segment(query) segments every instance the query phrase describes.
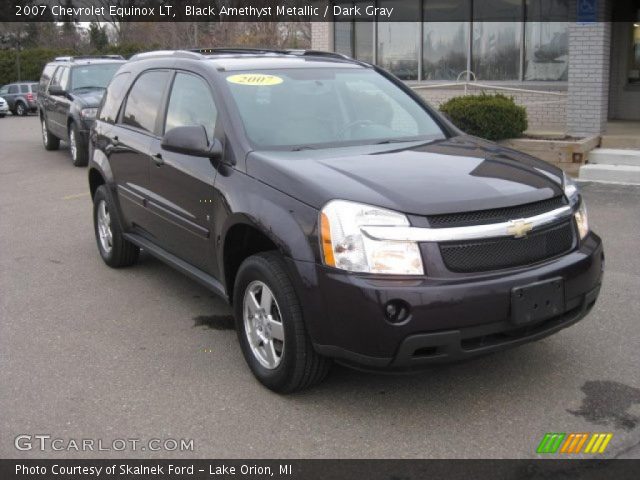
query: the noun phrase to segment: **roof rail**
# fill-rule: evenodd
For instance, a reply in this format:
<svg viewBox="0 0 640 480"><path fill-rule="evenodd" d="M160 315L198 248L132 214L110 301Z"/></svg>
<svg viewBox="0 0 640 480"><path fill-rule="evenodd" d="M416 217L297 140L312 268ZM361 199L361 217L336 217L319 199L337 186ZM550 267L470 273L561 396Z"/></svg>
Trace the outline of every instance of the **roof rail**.
<svg viewBox="0 0 640 480"><path fill-rule="evenodd" d="M151 51L136 54L130 58L130 61L146 59L147 58L177 57L199 59L203 58L203 56L197 52L192 50L159 50L155 51Z"/></svg>
<svg viewBox="0 0 640 480"><path fill-rule="evenodd" d="M70 56L60 56L55 58L54 61L63 61L72 62L76 60L104 59L111 59L124 60L124 57L121 55L117 55L92 55Z"/></svg>
<svg viewBox="0 0 640 480"><path fill-rule="evenodd" d="M280 49L260 48L237 47L215 47L211 48L198 48L190 49L187 51L203 54L260 54L269 53L282 54L287 54L289 51Z"/></svg>

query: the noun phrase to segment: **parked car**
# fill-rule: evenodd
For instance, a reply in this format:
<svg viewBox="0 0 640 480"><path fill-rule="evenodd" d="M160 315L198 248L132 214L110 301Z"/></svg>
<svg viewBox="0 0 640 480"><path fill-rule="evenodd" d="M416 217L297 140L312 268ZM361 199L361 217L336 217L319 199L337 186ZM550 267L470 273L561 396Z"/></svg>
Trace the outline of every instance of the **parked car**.
<svg viewBox="0 0 640 480"><path fill-rule="evenodd" d="M9 110L8 103L3 99L5 98L0 97L0 118L4 118L9 112Z"/></svg>
<svg viewBox="0 0 640 480"><path fill-rule="evenodd" d="M282 393L312 386L326 375L332 360L370 370L410 371L429 364L467 359L545 337L582 319L592 308L600 291L604 262L602 242L589 228L585 203L575 184L556 167L527 155L462 133L403 83L384 70L337 54L308 51L270 51L229 49L139 54L118 70L109 87L92 132L89 177L97 247L104 262L112 268L135 264L140 247L211 289L233 304L240 347L252 372L263 385Z"/></svg>
<svg viewBox="0 0 640 480"><path fill-rule="evenodd" d="M125 61L120 55L105 55L103 56L59 57L44 67L39 86L38 107L41 126L43 143L46 150L57 150L61 139L67 141L74 166L86 166L88 161L88 136L105 89L115 72Z"/></svg>
<svg viewBox="0 0 640 480"><path fill-rule="evenodd" d="M4 98L8 105L10 111L15 115L20 116L24 116L31 112L37 111L37 103L38 83L31 81L25 81L8 84L0 87L0 97Z"/></svg>

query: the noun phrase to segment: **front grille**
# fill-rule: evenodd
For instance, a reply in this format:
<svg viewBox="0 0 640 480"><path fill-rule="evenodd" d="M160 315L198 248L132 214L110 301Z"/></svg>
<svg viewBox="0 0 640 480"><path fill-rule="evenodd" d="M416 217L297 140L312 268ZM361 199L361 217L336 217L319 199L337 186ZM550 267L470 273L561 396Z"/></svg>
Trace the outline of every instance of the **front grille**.
<svg viewBox="0 0 640 480"><path fill-rule="evenodd" d="M444 264L450 271L463 273L487 271L526 265L538 262L558 256L567 252L573 247L574 239L572 220L566 220L561 223L534 232L523 238L494 238L490 239L455 242L444 242L439 245Z"/></svg>
<svg viewBox="0 0 640 480"><path fill-rule="evenodd" d="M506 222L510 220L529 217L537 215L565 206L566 202L563 196L560 196L538 202L515 206L496 209L474 211L468 212L428 216L429 225L433 228L440 228L490 224L497 223Z"/></svg>

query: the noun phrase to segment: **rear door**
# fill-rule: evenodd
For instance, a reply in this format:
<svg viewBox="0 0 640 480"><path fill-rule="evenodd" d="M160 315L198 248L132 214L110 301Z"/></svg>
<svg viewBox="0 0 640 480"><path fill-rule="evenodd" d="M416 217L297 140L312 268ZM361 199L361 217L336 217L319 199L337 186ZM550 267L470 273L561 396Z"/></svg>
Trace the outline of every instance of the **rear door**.
<svg viewBox="0 0 640 480"><path fill-rule="evenodd" d="M212 226L212 198L216 169L210 159L166 151L161 148L161 139L157 138L151 141L152 156L153 160L150 169L150 190L149 208L154 218L154 224L160 244L163 248L204 271L213 272L215 258L211 236ZM202 77L188 72L178 71L175 75L167 102L166 115L163 124L163 133L173 128L183 126L203 126L207 133L209 144L213 141L216 128L217 108L209 85Z"/></svg>
<svg viewBox="0 0 640 480"><path fill-rule="evenodd" d="M134 82L123 104L116 123L104 133L108 137L105 149L109 158L120 203L124 223L127 230L134 231L148 238L153 236L150 233L150 220L147 208L149 193L150 146L152 141L158 137L160 128L159 121L159 112L170 75L169 70L151 70L142 73ZM119 82L128 82L119 75L113 81L110 90L118 87ZM103 107L104 111L109 101L108 97Z"/></svg>

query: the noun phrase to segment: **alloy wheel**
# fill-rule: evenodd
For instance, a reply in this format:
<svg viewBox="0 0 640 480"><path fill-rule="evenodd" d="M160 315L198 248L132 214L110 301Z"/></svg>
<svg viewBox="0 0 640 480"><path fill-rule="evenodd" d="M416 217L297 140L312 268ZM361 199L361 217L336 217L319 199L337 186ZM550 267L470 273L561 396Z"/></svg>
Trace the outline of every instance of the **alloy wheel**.
<svg viewBox="0 0 640 480"><path fill-rule="evenodd" d="M247 340L254 356L262 366L268 369L274 369L280 365L284 354L285 342L281 312L277 302L272 292L264 282L256 280L250 283L245 290L243 305L244 329Z"/></svg>
<svg viewBox="0 0 640 480"><path fill-rule="evenodd" d="M70 131L69 136L69 142L70 152L71 156L74 161L77 159L77 145L75 133L73 127Z"/></svg>
<svg viewBox="0 0 640 480"><path fill-rule="evenodd" d="M41 124L42 126L42 134L43 142L45 145L46 146L48 142L48 133L47 129L46 122L43 117Z"/></svg>
<svg viewBox="0 0 640 480"><path fill-rule="evenodd" d="M111 252L113 243L113 237L111 227L111 218L105 201L101 200L98 206L97 213L97 224L100 243L103 250L107 255Z"/></svg>

